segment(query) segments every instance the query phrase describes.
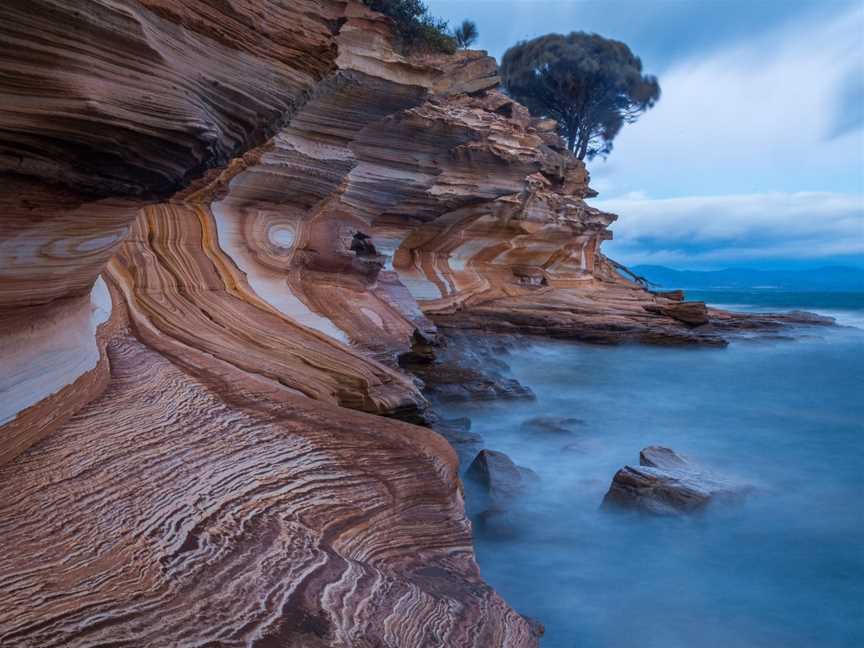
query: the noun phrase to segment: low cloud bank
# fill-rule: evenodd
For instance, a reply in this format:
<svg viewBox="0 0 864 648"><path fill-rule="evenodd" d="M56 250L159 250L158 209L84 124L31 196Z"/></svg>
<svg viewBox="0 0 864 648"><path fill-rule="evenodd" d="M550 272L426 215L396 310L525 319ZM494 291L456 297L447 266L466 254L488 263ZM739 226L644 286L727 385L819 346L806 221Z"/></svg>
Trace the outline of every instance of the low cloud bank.
<svg viewBox="0 0 864 648"><path fill-rule="evenodd" d="M762 262L782 260L792 262L827 260L864 264L864 199L861 195L824 192L799 192L653 199L641 194L633 194L614 199L591 201L594 206L621 216L614 227L615 240L603 246L610 255L627 264L656 264L690 268L722 267L747 262L755 266Z"/></svg>

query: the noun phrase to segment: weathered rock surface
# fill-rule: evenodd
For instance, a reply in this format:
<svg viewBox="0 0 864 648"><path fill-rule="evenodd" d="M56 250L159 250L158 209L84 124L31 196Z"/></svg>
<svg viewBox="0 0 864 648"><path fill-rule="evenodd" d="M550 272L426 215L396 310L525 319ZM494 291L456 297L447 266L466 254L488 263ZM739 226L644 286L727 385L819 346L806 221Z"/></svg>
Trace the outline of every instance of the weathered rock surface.
<svg viewBox="0 0 864 648"><path fill-rule="evenodd" d="M531 399L535 397L531 390L514 379L505 375L508 366L501 356L509 353L507 339L494 336L471 336L451 335L446 337L434 351L434 357L428 361L423 358L417 359L414 354L402 356L401 365L422 381L425 393L434 402L457 402L511 399Z"/></svg>
<svg viewBox="0 0 864 648"><path fill-rule="evenodd" d="M0 640L2 646L75 646L122 642L129 645L388 646L535 646L537 629L512 610L480 579L464 514L454 451L430 430L362 413L415 416L426 406L415 381L398 369L395 360L417 333L432 338L436 330L381 255L369 221L400 182L392 173L411 152L404 130L385 140L388 119L435 96L494 85L494 61L474 52L450 60L408 61L389 48L390 23L356 2L143 0L14 0L0 4L0 362Z"/></svg>
<svg viewBox="0 0 864 648"><path fill-rule="evenodd" d="M683 290L677 289L679 290L663 291L652 291L653 295L674 301L684 301L685 297L685 294Z"/></svg>
<svg viewBox="0 0 864 648"><path fill-rule="evenodd" d="M110 387L44 443L0 469L0 638L2 646L72 646L123 641L136 647L188 644L302 646L487 646L532 644L531 628L480 580L461 506L455 460L445 442L428 430L318 404L304 397L287 398L255 376L204 385L137 340L123 334L107 346L112 372Z"/></svg>
<svg viewBox="0 0 864 648"><path fill-rule="evenodd" d="M392 49L391 22L353 0L5 0L0 7L0 490L0 645L71 646L121 641L131 645L426 646L534 646L535 632L479 579L462 505L453 451L436 433L376 415L428 423L421 383L403 370L407 365L443 397L531 396L523 387L495 370L494 352L447 365L438 327L619 342L723 344L722 332L781 327L795 318L751 318L709 309L707 325L680 319L696 307L654 294L622 278L599 249L615 216L590 207L586 167L566 153L553 130L497 90L495 61L481 53L405 58Z"/></svg>
<svg viewBox="0 0 864 648"><path fill-rule="evenodd" d="M713 501L740 498L750 489L746 485L738 484L712 474L697 466L668 448L652 446L640 451L640 465L636 467L626 466L617 472L603 501L604 507L616 507L632 509L655 515L666 516L692 513L702 509Z"/></svg>
<svg viewBox="0 0 864 648"><path fill-rule="evenodd" d="M643 307L648 311L662 314L689 325L694 326L699 326L709 322L708 310L705 303L696 301L688 302L670 298L668 303L650 304Z"/></svg>

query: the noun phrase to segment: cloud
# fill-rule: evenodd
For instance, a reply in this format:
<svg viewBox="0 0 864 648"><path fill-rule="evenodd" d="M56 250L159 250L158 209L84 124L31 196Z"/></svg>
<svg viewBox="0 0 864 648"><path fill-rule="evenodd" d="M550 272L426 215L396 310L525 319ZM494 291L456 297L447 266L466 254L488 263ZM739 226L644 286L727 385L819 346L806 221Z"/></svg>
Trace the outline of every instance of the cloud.
<svg viewBox="0 0 864 648"><path fill-rule="evenodd" d="M670 2L638 0L426 0L432 14L447 19L452 26L467 17L477 22L480 34L477 46L500 59L505 50L520 40L533 38L550 32L565 33L578 30L593 32L625 42L644 61L647 71L653 74L662 74L672 62L768 30L804 14L817 18L836 10L838 2L853 3L857 0L757 0L725 0L677 2L670 8Z"/></svg>
<svg viewBox="0 0 864 648"><path fill-rule="evenodd" d="M767 260L789 260L793 261L846 258L850 261L864 262L864 196L826 192L797 192L653 199L644 195L634 194L615 199L592 201L592 205L620 216L614 228L615 239L603 247L611 256L627 264L660 264L681 267L717 267L744 262L754 265Z"/></svg>
<svg viewBox="0 0 864 648"><path fill-rule="evenodd" d="M860 119L849 111L860 106L859 77L864 55L860 37L864 26L864 5L844 5L829 18L800 20L704 56L690 58L670 68L660 79L664 94L656 107L620 133L608 163L596 161L589 166L595 179L611 182L619 193L645 189L653 195L676 196L703 194L826 191L853 193L864 191L861 169L864 164L864 139Z"/></svg>
<svg viewBox="0 0 864 648"><path fill-rule="evenodd" d="M821 261L864 263L864 138L860 116L860 76L864 55L860 37L864 21L864 5L846 6L826 18L794 21L766 33L673 66L660 78L664 93L657 107L621 133L608 163L591 163L592 176L607 189L593 205L620 215L614 241L605 246L608 253L626 264L659 264L691 268L715 268L733 265L817 264Z"/></svg>

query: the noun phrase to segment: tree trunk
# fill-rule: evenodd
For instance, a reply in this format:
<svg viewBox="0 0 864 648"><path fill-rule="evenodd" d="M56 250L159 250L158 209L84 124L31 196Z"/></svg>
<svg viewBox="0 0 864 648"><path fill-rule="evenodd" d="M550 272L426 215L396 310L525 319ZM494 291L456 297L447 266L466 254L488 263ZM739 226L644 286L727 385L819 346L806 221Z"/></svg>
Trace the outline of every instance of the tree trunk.
<svg viewBox="0 0 864 648"><path fill-rule="evenodd" d="M584 135L584 136L580 138L579 146L576 155L579 160L583 160L586 156L590 137L588 135Z"/></svg>
<svg viewBox="0 0 864 648"><path fill-rule="evenodd" d="M576 145L576 134L574 129L568 127L567 134L568 151L575 153Z"/></svg>

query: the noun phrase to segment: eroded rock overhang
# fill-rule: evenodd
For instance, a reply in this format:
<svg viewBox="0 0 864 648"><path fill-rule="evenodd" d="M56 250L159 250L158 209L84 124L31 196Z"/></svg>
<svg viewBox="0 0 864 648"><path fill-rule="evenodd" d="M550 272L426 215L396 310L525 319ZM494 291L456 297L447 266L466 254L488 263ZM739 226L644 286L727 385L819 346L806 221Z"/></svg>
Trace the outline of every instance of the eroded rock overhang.
<svg viewBox="0 0 864 648"><path fill-rule="evenodd" d="M28 0L0 5L0 202L0 361L4 391L0 443L0 638L2 645L67 646L121 640L133 645L199 644L281 646L536 645L535 627L513 611L481 580L474 560L453 450L431 430L362 413L409 414L425 404L415 383L397 369L393 358L417 329L433 336L434 328L376 249L369 210L349 202L350 176L364 164L353 148L365 129L441 94L486 88L495 83L492 61L468 54L446 69L441 61L408 61L391 49L389 21L354 2L233 0L217 3L188 0Z"/></svg>

